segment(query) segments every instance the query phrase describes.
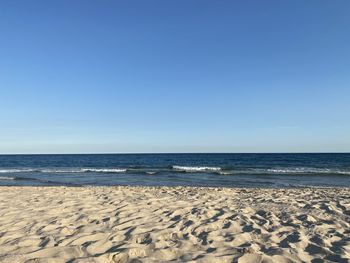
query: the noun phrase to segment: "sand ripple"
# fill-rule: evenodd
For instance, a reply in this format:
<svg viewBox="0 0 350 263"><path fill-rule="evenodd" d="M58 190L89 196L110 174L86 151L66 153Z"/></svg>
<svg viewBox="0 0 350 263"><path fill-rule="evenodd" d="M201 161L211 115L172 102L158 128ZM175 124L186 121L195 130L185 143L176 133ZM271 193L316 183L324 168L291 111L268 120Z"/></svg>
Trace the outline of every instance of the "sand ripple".
<svg viewBox="0 0 350 263"><path fill-rule="evenodd" d="M0 262L165 262L169 261L220 262L350 262L350 189L241 189L166 187L29 187L0 187Z"/></svg>

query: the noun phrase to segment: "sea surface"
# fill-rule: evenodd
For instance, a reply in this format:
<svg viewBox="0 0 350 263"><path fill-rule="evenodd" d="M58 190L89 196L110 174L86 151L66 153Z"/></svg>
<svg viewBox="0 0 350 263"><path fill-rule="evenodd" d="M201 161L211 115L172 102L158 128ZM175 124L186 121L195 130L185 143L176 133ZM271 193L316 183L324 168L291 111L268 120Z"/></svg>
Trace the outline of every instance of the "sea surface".
<svg viewBox="0 0 350 263"><path fill-rule="evenodd" d="M69 186L102 185L182 186L269 187L339 186L344 187L350 187L350 153L335 154L93 154L71 155L0 155L0 185L18 185L45 186L62 185Z"/></svg>

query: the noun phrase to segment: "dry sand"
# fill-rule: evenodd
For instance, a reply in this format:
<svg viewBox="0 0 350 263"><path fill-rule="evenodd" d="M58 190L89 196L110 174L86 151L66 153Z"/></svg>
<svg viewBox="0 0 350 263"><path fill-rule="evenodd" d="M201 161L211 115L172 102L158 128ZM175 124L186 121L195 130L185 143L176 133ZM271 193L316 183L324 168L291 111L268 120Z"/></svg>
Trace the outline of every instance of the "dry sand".
<svg viewBox="0 0 350 263"><path fill-rule="evenodd" d="M350 262L350 189L312 189L240 189L167 187L5 187L0 187L0 262L166 262L170 261L181 262L185 261L200 262Z"/></svg>

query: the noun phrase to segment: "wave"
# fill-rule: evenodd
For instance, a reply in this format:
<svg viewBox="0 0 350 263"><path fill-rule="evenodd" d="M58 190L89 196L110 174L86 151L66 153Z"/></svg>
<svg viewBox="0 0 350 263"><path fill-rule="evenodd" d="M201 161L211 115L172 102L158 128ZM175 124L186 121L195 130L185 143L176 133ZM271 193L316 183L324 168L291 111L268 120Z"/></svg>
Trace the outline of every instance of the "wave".
<svg viewBox="0 0 350 263"><path fill-rule="evenodd" d="M0 180L15 180L15 177L1 177L0 175Z"/></svg>
<svg viewBox="0 0 350 263"><path fill-rule="evenodd" d="M29 172L33 172L37 170L33 169L13 169L9 168L7 169L0 169L0 173L16 173Z"/></svg>
<svg viewBox="0 0 350 263"><path fill-rule="evenodd" d="M146 171L146 174L151 175L157 174L157 172L155 171Z"/></svg>
<svg viewBox="0 0 350 263"><path fill-rule="evenodd" d="M236 174L236 172L232 170L222 170L216 173L219 173L217 174L224 175L232 175Z"/></svg>
<svg viewBox="0 0 350 263"><path fill-rule="evenodd" d="M209 172L207 171L216 172L221 171L222 169L221 167L217 167L201 166L179 166L176 165L172 166L172 169L177 171L188 172Z"/></svg>
<svg viewBox="0 0 350 263"><path fill-rule="evenodd" d="M41 168L35 169L29 168L25 169L10 168L6 169L0 169L0 173L2 174L19 173L29 173L33 172L42 173L85 173L89 172L104 173L120 173L128 171L126 170L128 169L118 168Z"/></svg>
<svg viewBox="0 0 350 263"><path fill-rule="evenodd" d="M30 173L44 173L49 174L64 173L68 174L75 173L112 173L118 174L122 173L156 175L154 174L171 173L205 173L229 176L230 175L308 175L326 175L330 174L342 176L341 175L347 176L350 175L350 169L332 168L301 167L283 167L261 168L248 167L244 168L226 167L226 168L211 166L188 166L172 165L174 166L159 168L144 167L132 168L124 168L116 167L112 168L92 167L77 167L59 168L55 167L37 168L0 168L0 175ZM1 179L4 178L12 178L10 177L0 177L0 180L12 180L10 179Z"/></svg>
<svg viewBox="0 0 350 263"><path fill-rule="evenodd" d="M81 168L81 172L95 172L99 173L97 172L106 173L123 173L127 172L127 169L117 168L83 168L82 170Z"/></svg>
<svg viewBox="0 0 350 263"><path fill-rule="evenodd" d="M333 175L350 175L350 170L346 170L334 168L323 168L303 167L280 167L276 168L251 168L231 169L227 169L216 172L221 175L277 175Z"/></svg>
<svg viewBox="0 0 350 263"><path fill-rule="evenodd" d="M39 169L35 170L35 172L46 173L80 173L82 172L81 169L77 168L75 169L73 168L69 169L49 168L45 168L43 169Z"/></svg>
<svg viewBox="0 0 350 263"><path fill-rule="evenodd" d="M281 168L267 169L266 171L270 173L285 174L339 174L350 175L350 171L337 169L326 168L322 168L302 167L296 167L294 168Z"/></svg>
<svg viewBox="0 0 350 263"><path fill-rule="evenodd" d="M23 177L18 176L14 177L0 177L0 181L3 180L20 181L33 181L38 182L45 185L59 185L76 186L80 186L79 184L68 182L62 182L50 180L39 178L27 177Z"/></svg>

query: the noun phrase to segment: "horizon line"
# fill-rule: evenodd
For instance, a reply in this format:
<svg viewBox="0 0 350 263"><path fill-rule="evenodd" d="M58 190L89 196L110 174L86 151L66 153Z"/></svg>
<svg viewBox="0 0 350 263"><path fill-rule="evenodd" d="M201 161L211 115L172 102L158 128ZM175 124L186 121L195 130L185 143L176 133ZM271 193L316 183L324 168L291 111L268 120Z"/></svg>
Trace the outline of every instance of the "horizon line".
<svg viewBox="0 0 350 263"><path fill-rule="evenodd" d="M103 153L104 152L98 153L92 153L94 152L88 153L0 153L0 156L11 155L129 155L139 155L146 154L144 155L161 154L350 154L350 151L332 151L326 152L328 151L320 152L315 152L309 151L311 152L113 152L107 153L109 152Z"/></svg>

